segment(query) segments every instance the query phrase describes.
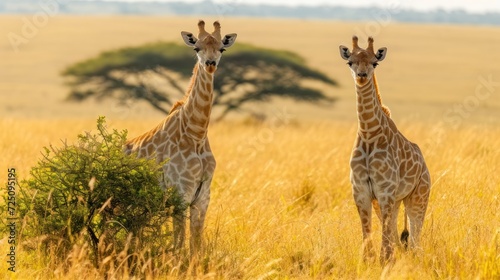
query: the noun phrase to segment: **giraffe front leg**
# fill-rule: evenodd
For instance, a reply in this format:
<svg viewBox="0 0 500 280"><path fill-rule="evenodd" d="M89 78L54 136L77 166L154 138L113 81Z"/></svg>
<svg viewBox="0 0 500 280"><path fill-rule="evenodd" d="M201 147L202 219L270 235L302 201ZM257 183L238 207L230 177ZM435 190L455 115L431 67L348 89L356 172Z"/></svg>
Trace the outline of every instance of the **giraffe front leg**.
<svg viewBox="0 0 500 280"><path fill-rule="evenodd" d="M395 234L394 240L398 240L397 229L397 223L399 208L401 201L399 201L395 207L396 211L392 214L392 217L390 223L392 230ZM382 222L382 216L381 212L380 207L377 200L375 198L372 202L372 204L374 211L377 215L377 216L379 220L381 224Z"/></svg>
<svg viewBox="0 0 500 280"><path fill-rule="evenodd" d="M372 261L375 259L375 253L372 241L372 220L372 208L371 199L367 192L358 187L353 186L353 195L361 222L363 238L362 250L363 254L363 262Z"/></svg>
<svg viewBox="0 0 500 280"><path fill-rule="evenodd" d="M174 241L173 243L174 247L174 251L177 253L181 252L184 246L186 232L185 227L186 229L186 217L184 211L179 211L179 213L175 213L173 216Z"/></svg>
<svg viewBox="0 0 500 280"><path fill-rule="evenodd" d="M210 190L211 178L201 184L200 190L197 196L191 204L190 207L190 230L191 234L190 241L190 250L191 258L196 257L201 257L203 253L203 242L202 235L204 227L204 223L210 199Z"/></svg>
<svg viewBox="0 0 500 280"><path fill-rule="evenodd" d="M382 266L384 266L394 261L394 247L395 243L394 239L397 233L394 231L396 226L397 220L397 210L395 209L396 203L393 195L389 194L390 195L380 196L378 199L381 211L382 221L382 242L380 256L380 262Z"/></svg>
<svg viewBox="0 0 500 280"><path fill-rule="evenodd" d="M172 217L173 223L173 248L175 253L180 256L183 252L185 242L186 228L186 211L184 210L184 206L186 202L185 194L183 186L181 184L179 176L175 170L173 169L171 165L167 163L163 167L163 179L162 186L166 190L168 189L173 190L173 195L179 197L184 205L179 205L175 207Z"/></svg>

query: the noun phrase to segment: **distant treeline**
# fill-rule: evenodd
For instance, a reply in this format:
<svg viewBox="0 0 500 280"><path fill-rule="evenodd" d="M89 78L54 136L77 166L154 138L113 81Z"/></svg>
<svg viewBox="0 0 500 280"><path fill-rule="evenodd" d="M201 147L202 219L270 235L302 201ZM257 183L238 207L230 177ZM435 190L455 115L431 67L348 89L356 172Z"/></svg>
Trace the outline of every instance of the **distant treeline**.
<svg viewBox="0 0 500 280"><path fill-rule="evenodd" d="M171 2L131 2L107 1L59 0L1 0L0 5L0 14L34 14L48 10L63 14L122 15L203 15L226 16L267 17L313 19L325 19L363 21L375 20L382 23L392 21L426 23L475 24L490 25L500 25L500 12L476 13L469 13L463 10L448 11L440 9L426 12L402 9L395 4L384 7L371 7L355 8L325 5L321 6L299 6L293 7L273 5L256 5L244 4L237 0L228 0L219 4L208 0L197 3Z"/></svg>

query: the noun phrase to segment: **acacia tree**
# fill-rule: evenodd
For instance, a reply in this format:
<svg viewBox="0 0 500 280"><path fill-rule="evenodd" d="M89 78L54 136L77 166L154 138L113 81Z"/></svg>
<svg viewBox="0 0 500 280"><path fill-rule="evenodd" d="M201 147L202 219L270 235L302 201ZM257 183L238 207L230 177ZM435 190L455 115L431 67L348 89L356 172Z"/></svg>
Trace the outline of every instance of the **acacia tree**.
<svg viewBox="0 0 500 280"><path fill-rule="evenodd" d="M135 47L130 47L102 53L96 57L71 65L61 73L70 78L69 85L73 88L67 99L79 101L91 98L114 98L124 102L131 100L145 100L156 109L167 114L171 105L185 93L185 87L181 85L191 76L195 59L194 51L183 45L164 42L158 42ZM242 104L265 101L274 96L291 98L295 100L313 102L334 102L333 98L316 89L304 85L305 81L318 81L330 86L335 86L336 82L321 72L307 67L304 59L297 54L287 51L267 49L239 43L225 54L215 76L214 87L215 96L213 105L223 107L218 119L223 119L230 111L243 110Z"/></svg>

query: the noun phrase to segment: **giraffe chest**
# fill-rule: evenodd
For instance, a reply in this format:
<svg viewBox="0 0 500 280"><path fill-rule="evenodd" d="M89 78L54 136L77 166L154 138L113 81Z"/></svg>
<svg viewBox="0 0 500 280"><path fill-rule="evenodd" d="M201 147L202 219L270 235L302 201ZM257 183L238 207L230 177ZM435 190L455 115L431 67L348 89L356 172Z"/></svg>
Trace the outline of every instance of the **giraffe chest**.
<svg viewBox="0 0 500 280"><path fill-rule="evenodd" d="M185 141L170 145L165 151L163 158L168 160L164 166L164 171L174 184L198 184L211 178L213 175L215 168L215 159L207 144L209 143L193 143Z"/></svg>
<svg viewBox="0 0 500 280"><path fill-rule="evenodd" d="M410 174L406 171L408 165L409 167L411 161L401 154L402 146L397 144L385 145L378 146L372 143L365 143L359 142L355 146L352 153L350 165L351 169L351 182L354 187L368 188L375 197L379 193L393 192L397 200L399 200L407 196L412 189L418 179L417 172Z"/></svg>
<svg viewBox="0 0 500 280"><path fill-rule="evenodd" d="M351 182L355 185L361 186L362 185L374 187L389 185L394 185L399 183L398 172L398 163L393 154L393 147L392 147L386 143L385 139L381 138L375 141L365 142L358 138L357 143L352 152L350 164L351 170Z"/></svg>

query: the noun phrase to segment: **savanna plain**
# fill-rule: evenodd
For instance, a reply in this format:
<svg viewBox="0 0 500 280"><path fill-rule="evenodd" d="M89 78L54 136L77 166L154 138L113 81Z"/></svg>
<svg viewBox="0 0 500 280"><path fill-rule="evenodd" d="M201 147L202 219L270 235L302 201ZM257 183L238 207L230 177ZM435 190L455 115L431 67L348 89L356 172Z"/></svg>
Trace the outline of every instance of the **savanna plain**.
<svg viewBox="0 0 500 280"><path fill-rule="evenodd" d="M191 265L178 261L169 253L160 256L160 266L152 266L144 259L143 274L146 279L194 278L206 279L500 279L500 273L500 75L500 52L500 28L444 25L417 25L392 22L345 22L232 18L219 18L225 33L238 32L238 41L265 47L292 51L302 55L310 66L326 73L338 82L337 86L324 88L325 93L337 100L331 104L304 104L288 100L274 99L253 106L267 116L258 119L235 113L222 121L211 123L209 136L217 164L204 234L206 246L202 261ZM2 155L0 185L5 186L8 168L16 168L19 180L27 178L31 167L37 163L44 146L61 144L60 139L75 142L77 134L94 129L97 115L106 115L109 128L126 129L132 137L154 127L164 116L141 103L121 107L111 100L71 103L63 100L69 91L59 74L68 65L106 50L161 40L180 42L180 30L195 31L197 18L155 17L77 17L55 16L16 52L5 38L0 42L0 90L2 100L0 104L0 151ZM349 157L357 129L354 86L350 72L338 53L338 44L350 45L351 35L357 34L363 47L366 43L366 32L375 37L375 47L388 47L387 57L377 68L376 72L384 103L391 108L397 127L411 140L419 144L427 161L433 183L419 251L407 252L398 248L394 265L385 268L376 263L364 263L361 259L361 226L351 194L349 178ZM6 236L0 239L0 275L7 279L128 279L128 272L123 262L111 265L103 263L96 269L87 255L86 248L76 247L63 263L55 261L56 256L17 246L17 272L9 272L6 256L9 249ZM23 16L1 16L0 34L20 33ZM374 242L379 249L381 230L378 220L374 218ZM399 231L404 223L400 210ZM135 252L139 256L147 256L146 252Z"/></svg>

